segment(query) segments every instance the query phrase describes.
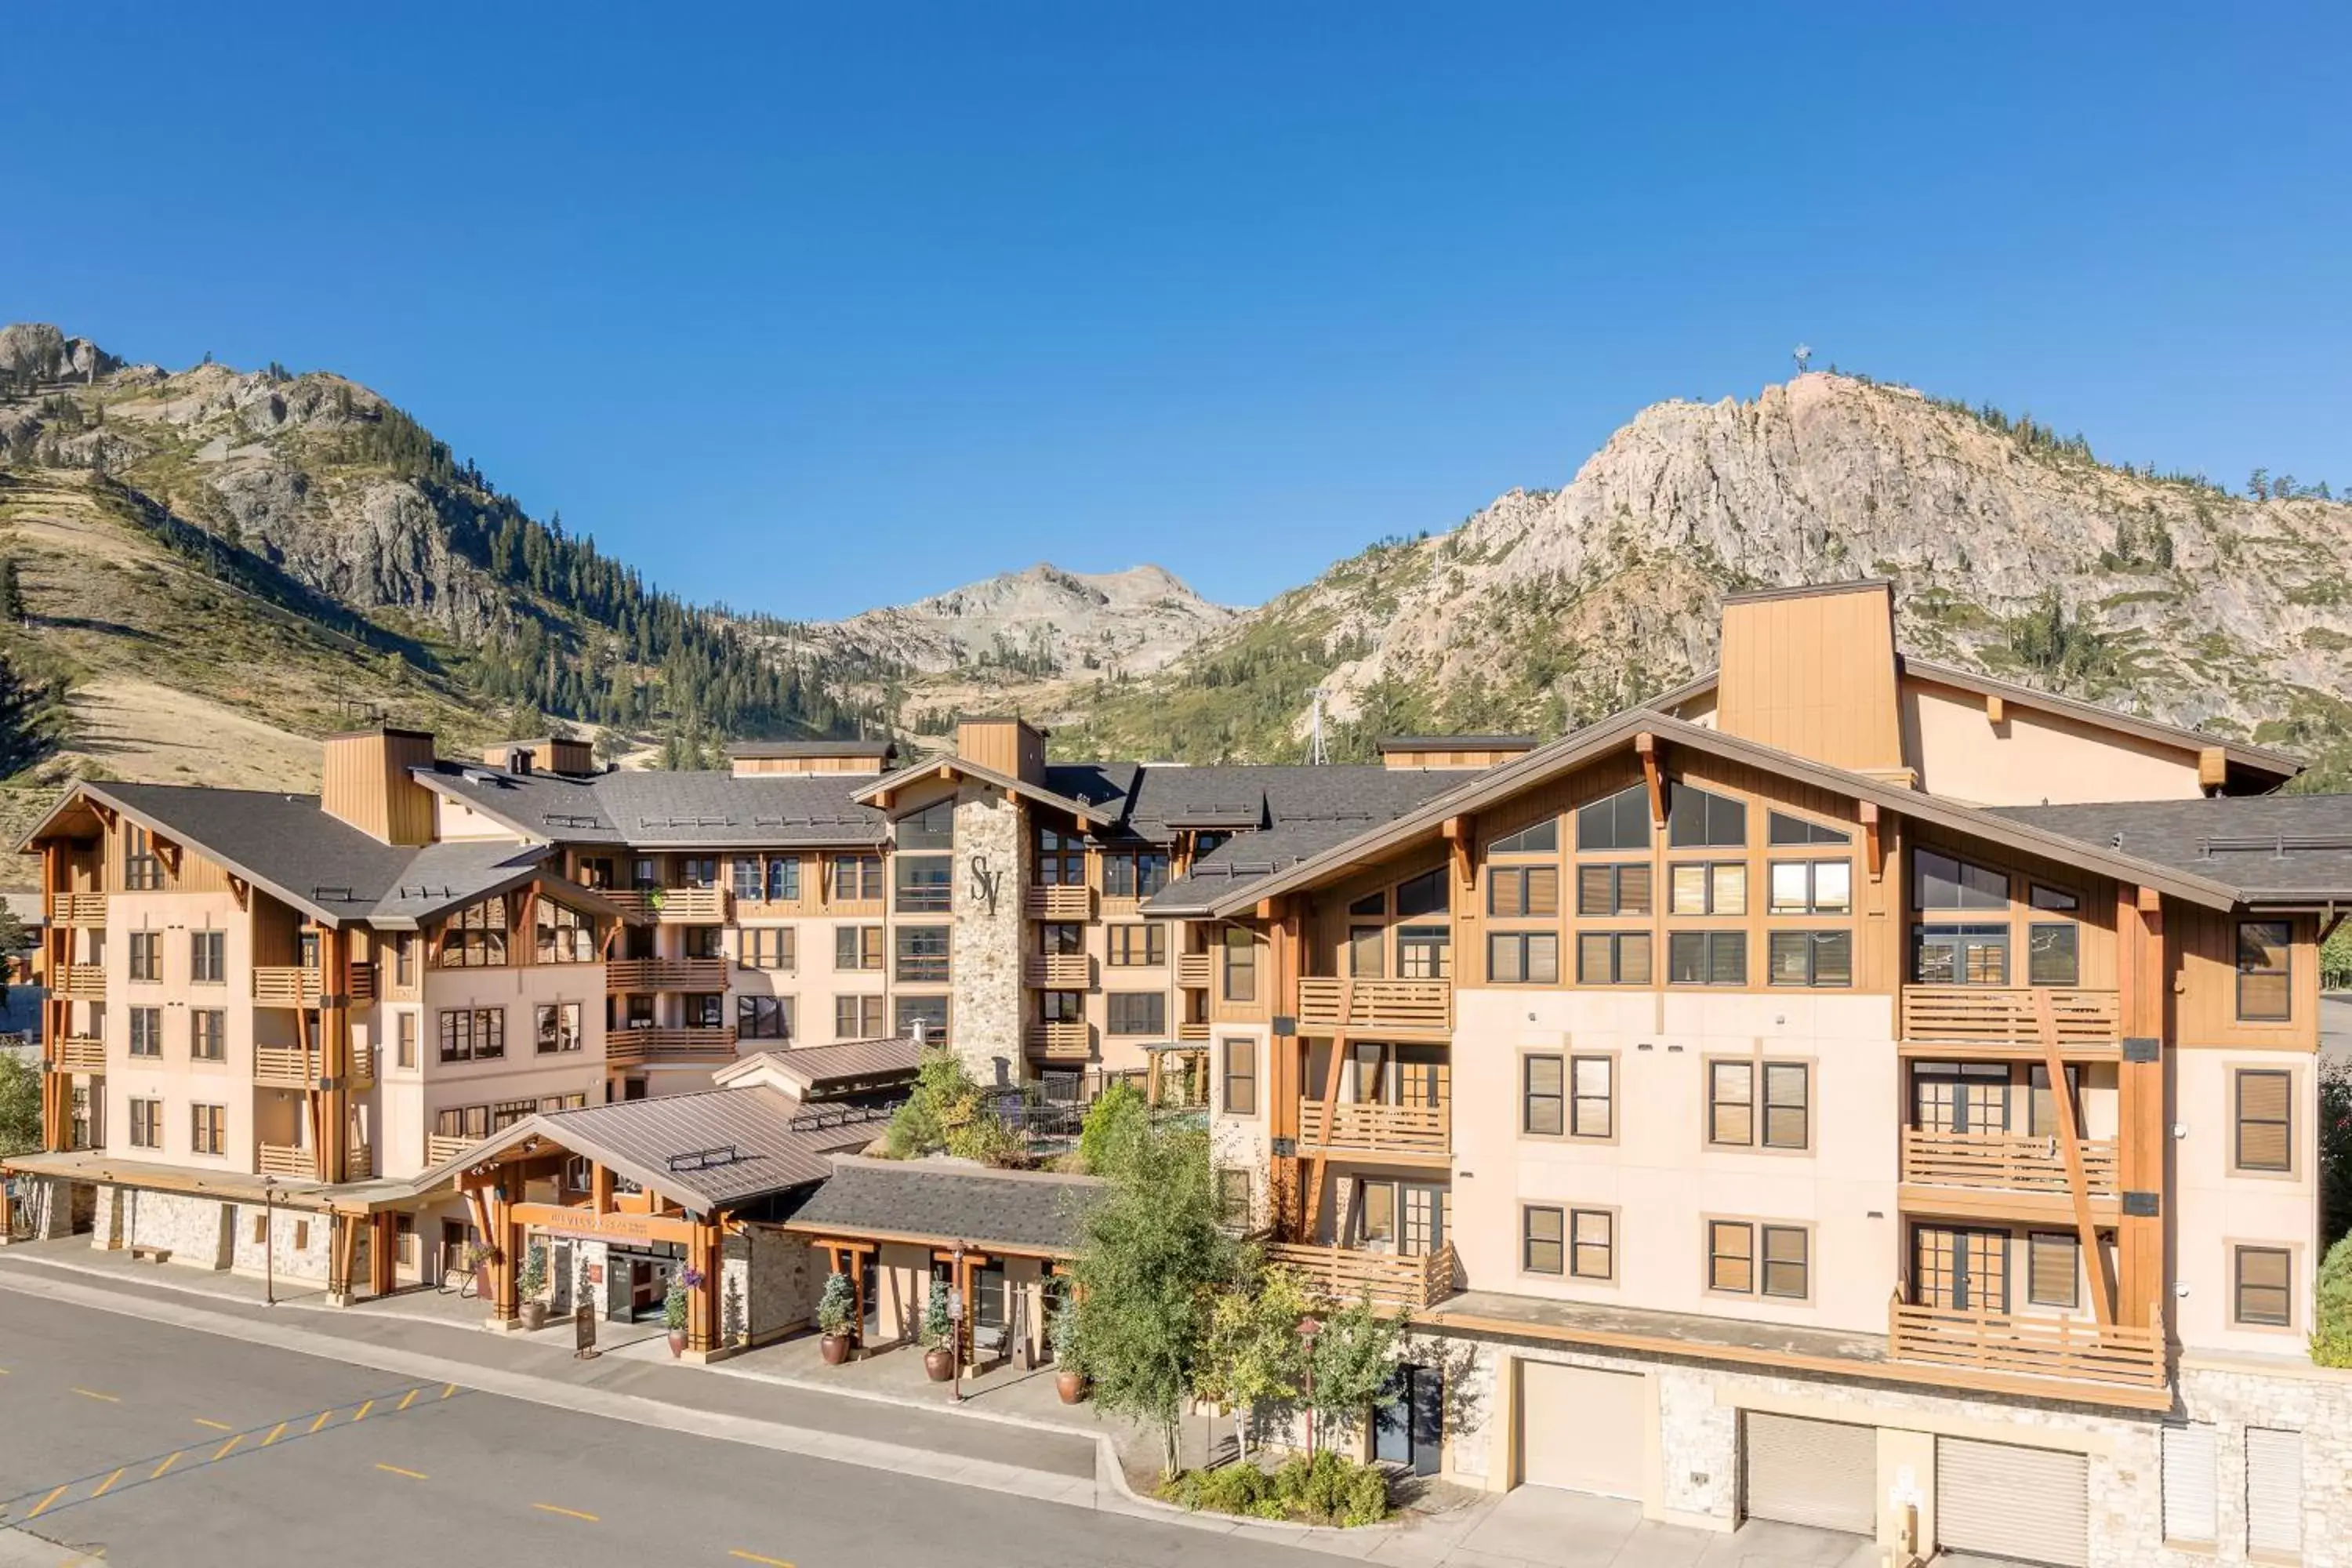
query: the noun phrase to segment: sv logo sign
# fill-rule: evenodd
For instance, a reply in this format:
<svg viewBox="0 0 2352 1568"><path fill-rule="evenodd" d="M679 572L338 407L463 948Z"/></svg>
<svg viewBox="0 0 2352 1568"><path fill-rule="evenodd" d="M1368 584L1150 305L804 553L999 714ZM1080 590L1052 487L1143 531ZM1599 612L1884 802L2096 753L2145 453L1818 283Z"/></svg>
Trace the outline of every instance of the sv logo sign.
<svg viewBox="0 0 2352 1568"><path fill-rule="evenodd" d="M1003 871L992 869L989 858L984 854L973 854L970 859L971 883L974 901L984 901L989 916L993 917L997 911L998 900Z"/></svg>

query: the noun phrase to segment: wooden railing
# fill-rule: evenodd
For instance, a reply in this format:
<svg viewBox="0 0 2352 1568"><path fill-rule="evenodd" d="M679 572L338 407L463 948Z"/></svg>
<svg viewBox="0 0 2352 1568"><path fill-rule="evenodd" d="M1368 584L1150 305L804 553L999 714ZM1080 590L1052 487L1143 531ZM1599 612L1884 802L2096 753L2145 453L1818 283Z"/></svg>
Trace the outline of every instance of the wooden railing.
<svg viewBox="0 0 2352 1568"><path fill-rule="evenodd" d="M478 1141L459 1136L436 1136L427 1137L425 1161L428 1168L436 1167L462 1154Z"/></svg>
<svg viewBox="0 0 2352 1568"><path fill-rule="evenodd" d="M1181 988L1207 989L1213 984L1213 955L1203 952L1181 954L1176 958L1176 982Z"/></svg>
<svg viewBox="0 0 2352 1568"><path fill-rule="evenodd" d="M345 1181L356 1181L372 1179L377 1174L374 1160L374 1151L371 1145L361 1143L350 1146L347 1150Z"/></svg>
<svg viewBox="0 0 2352 1568"><path fill-rule="evenodd" d="M2152 1328L2109 1327L2066 1318L2034 1318L1979 1310L1965 1310L1918 1306L1902 1301L1899 1291L1890 1303L1889 1352L1891 1359L2003 1374L2023 1374L2159 1388L2166 1384L2165 1340L2159 1310L2151 1310Z"/></svg>
<svg viewBox="0 0 2352 1568"><path fill-rule="evenodd" d="M349 966L349 999L355 1004L373 1001L377 995L377 973L375 963L366 961L355 961Z"/></svg>
<svg viewBox="0 0 2352 1568"><path fill-rule="evenodd" d="M1961 1132L1905 1129L1902 1139L1902 1180L1911 1184L2055 1193L2069 1191L2066 1166L2055 1137L1991 1132ZM2110 1197L2117 1191L2118 1159L2116 1143L2111 1140L2086 1140L2080 1143L2087 1191L2093 1196Z"/></svg>
<svg viewBox="0 0 2352 1568"><path fill-rule="evenodd" d="M60 926L81 928L103 928L106 920L107 895L102 892L60 893L55 897L55 921Z"/></svg>
<svg viewBox="0 0 2352 1568"><path fill-rule="evenodd" d="M1298 1023L1307 1026L1389 1028L1441 1033L1452 1030L1453 999L1451 980L1353 980L1332 977L1302 977L1298 982Z"/></svg>
<svg viewBox="0 0 2352 1568"><path fill-rule="evenodd" d="M1266 1246L1265 1261L1292 1270L1310 1295L1338 1304L1351 1304L1368 1296L1378 1306L1418 1310L1431 1306L1454 1293L1454 1255L1450 1243L1422 1258L1325 1246L1283 1243Z"/></svg>
<svg viewBox="0 0 2352 1568"><path fill-rule="evenodd" d="M256 1046L254 1053L253 1079L257 1084L276 1087L304 1089L314 1087L320 1071L320 1058L317 1054L298 1047L272 1047Z"/></svg>
<svg viewBox="0 0 2352 1568"><path fill-rule="evenodd" d="M256 1171L257 1174L309 1180L316 1177L316 1166L310 1150L301 1146L262 1143L257 1146Z"/></svg>
<svg viewBox="0 0 2352 1568"><path fill-rule="evenodd" d="M723 923L726 917L727 889L715 886L698 888L603 889L599 895L619 907L629 919L673 923Z"/></svg>
<svg viewBox="0 0 2352 1568"><path fill-rule="evenodd" d="M736 1031L732 1026L675 1026L607 1030L606 1055L608 1062L620 1066L648 1062L698 1061L733 1058L736 1047Z"/></svg>
<svg viewBox="0 0 2352 1568"><path fill-rule="evenodd" d="M59 1042L57 1061L60 1069L71 1072L102 1074L106 1069L106 1053L103 1040L88 1037L67 1037Z"/></svg>
<svg viewBox="0 0 2352 1568"><path fill-rule="evenodd" d="M1094 891L1086 886L1074 885L1032 886L1024 890L1024 911L1029 917L1057 921L1083 921L1092 918Z"/></svg>
<svg viewBox="0 0 2352 1568"><path fill-rule="evenodd" d="M1082 990L1089 987L1092 982L1091 959L1085 953L1064 953L1032 957L1025 962L1024 973L1026 984L1033 987L1068 990Z"/></svg>
<svg viewBox="0 0 2352 1568"><path fill-rule="evenodd" d="M1089 1026L1082 1022L1060 1021L1028 1025L1024 1032L1025 1049L1031 1055L1051 1060L1087 1060L1091 1054L1091 1034Z"/></svg>
<svg viewBox="0 0 2352 1568"><path fill-rule="evenodd" d="M1207 1041L1211 1037L1211 1026L1207 1020L1190 1020L1179 1022L1176 1026L1176 1038L1182 1041Z"/></svg>
<svg viewBox="0 0 2352 1568"><path fill-rule="evenodd" d="M1450 1103L1433 1106L1376 1103L1337 1103L1327 1108L1319 1100L1301 1100L1298 1141L1305 1145L1379 1152L1447 1153L1450 1149Z"/></svg>
<svg viewBox="0 0 2352 1568"><path fill-rule="evenodd" d="M94 963L74 963L65 966L58 988L58 994L69 999L103 1000L106 992L104 965Z"/></svg>
<svg viewBox="0 0 2352 1568"><path fill-rule="evenodd" d="M608 992L722 991L728 986L727 962L724 958L651 958L609 960L606 963L606 984Z"/></svg>
<svg viewBox="0 0 2352 1568"><path fill-rule="evenodd" d="M2117 991L1954 985L1905 985L1900 997L1900 1038L1910 1040L2038 1047L2042 1036L2036 1014L2037 991L2048 999L2061 1047L2115 1047L2120 1039L2120 1004Z"/></svg>
<svg viewBox="0 0 2352 1568"><path fill-rule="evenodd" d="M260 1005L306 1006L318 1005L321 994L320 973L316 969L295 966L256 966L252 973L252 1000Z"/></svg>

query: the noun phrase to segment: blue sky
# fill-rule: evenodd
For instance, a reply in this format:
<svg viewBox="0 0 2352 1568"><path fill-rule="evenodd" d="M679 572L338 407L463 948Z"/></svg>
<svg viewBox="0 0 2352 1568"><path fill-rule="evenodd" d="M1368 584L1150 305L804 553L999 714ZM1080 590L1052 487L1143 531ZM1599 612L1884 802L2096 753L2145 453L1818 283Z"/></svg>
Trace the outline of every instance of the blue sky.
<svg viewBox="0 0 2352 1568"><path fill-rule="evenodd" d="M1754 4L1661 7L1127 5L203 7L84 3L10 9L0 110L0 319L49 319L136 359L339 369L392 395L520 498L694 596L814 617L907 598L1041 559L1087 571L1158 560L1227 602L1258 601L1382 535L1446 528L1511 485L1558 485L1633 411L1659 398L1747 396L1789 372L1788 350L2084 430L2103 455L2242 480L2251 467L2352 484L2351 123L2341 110L2352 17L2342 5L1957 7Z"/></svg>

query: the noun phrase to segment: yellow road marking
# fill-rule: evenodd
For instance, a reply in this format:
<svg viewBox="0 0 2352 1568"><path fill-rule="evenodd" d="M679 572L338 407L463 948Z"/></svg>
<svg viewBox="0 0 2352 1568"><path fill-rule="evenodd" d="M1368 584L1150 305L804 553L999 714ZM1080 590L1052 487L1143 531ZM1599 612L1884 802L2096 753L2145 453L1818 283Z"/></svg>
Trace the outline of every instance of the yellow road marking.
<svg viewBox="0 0 2352 1568"><path fill-rule="evenodd" d="M454 1394L457 1390L457 1384L451 1384L445 1386L439 1397L445 1400Z"/></svg>
<svg viewBox="0 0 2352 1568"><path fill-rule="evenodd" d="M379 1462L373 1467L379 1470L422 1481L430 1478L423 1473Z"/></svg>
<svg viewBox="0 0 2352 1568"><path fill-rule="evenodd" d="M231 1425L205 1418L194 1418L194 1424L222 1432L231 1432L236 1430Z"/></svg>
<svg viewBox="0 0 2352 1568"><path fill-rule="evenodd" d="M403 1396L396 1408L396 1412L406 1410L422 1391L421 1389L412 1389Z"/></svg>
<svg viewBox="0 0 2352 1568"><path fill-rule="evenodd" d="M730 1556L751 1563L765 1565L765 1568L793 1568L793 1564L786 1561L761 1555L738 1549L730 1549Z"/></svg>
<svg viewBox="0 0 2352 1568"><path fill-rule="evenodd" d="M597 1515L544 1503L533 1503L532 1508L543 1511L590 1522L602 1522Z"/></svg>
<svg viewBox="0 0 2352 1568"><path fill-rule="evenodd" d="M121 1403L119 1396L74 1386L71 1391L82 1396L103 1402L113 1403Z"/></svg>
<svg viewBox="0 0 2352 1568"><path fill-rule="evenodd" d="M240 1433L232 1436L211 1456L212 1462L216 1462L223 1458L241 1442L244 1435Z"/></svg>
<svg viewBox="0 0 2352 1568"><path fill-rule="evenodd" d="M353 1417L354 1422L362 1420L374 1405L375 1401L371 1399L359 1407Z"/></svg>
<svg viewBox="0 0 2352 1568"><path fill-rule="evenodd" d="M161 1463L151 1475L151 1480L159 1479L175 1464L182 1456L182 1451L175 1451Z"/></svg>
<svg viewBox="0 0 2352 1568"><path fill-rule="evenodd" d="M266 1447L278 1440L289 1423L280 1422L263 1441L262 1447Z"/></svg>
<svg viewBox="0 0 2352 1568"><path fill-rule="evenodd" d="M69 1489L62 1485L56 1488L26 1514L26 1520L37 1518L62 1494Z"/></svg>
<svg viewBox="0 0 2352 1568"><path fill-rule="evenodd" d="M125 1472L126 1468L116 1470L92 1492L90 1500L96 1500L116 1483Z"/></svg>
<svg viewBox="0 0 2352 1568"><path fill-rule="evenodd" d="M336 1412L330 1409L320 1415L309 1430L310 1435L314 1435L318 1432L332 1418Z"/></svg>

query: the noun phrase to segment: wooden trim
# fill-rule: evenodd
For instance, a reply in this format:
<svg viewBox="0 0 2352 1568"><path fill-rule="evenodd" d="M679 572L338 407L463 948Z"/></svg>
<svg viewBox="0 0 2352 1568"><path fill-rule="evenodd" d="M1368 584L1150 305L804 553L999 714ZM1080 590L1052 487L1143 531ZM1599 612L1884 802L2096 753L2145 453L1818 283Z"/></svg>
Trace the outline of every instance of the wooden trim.
<svg viewBox="0 0 2352 1568"><path fill-rule="evenodd" d="M2000 693L1987 692L1984 698L1985 712L1989 724L1997 727L2003 724L2007 719L2004 699Z"/></svg>
<svg viewBox="0 0 2352 1568"><path fill-rule="evenodd" d="M1667 805L1659 745L1654 736L1646 731L1636 734L1633 743L1634 752L1639 757L1650 806L1654 830L1662 831L1667 826Z"/></svg>

